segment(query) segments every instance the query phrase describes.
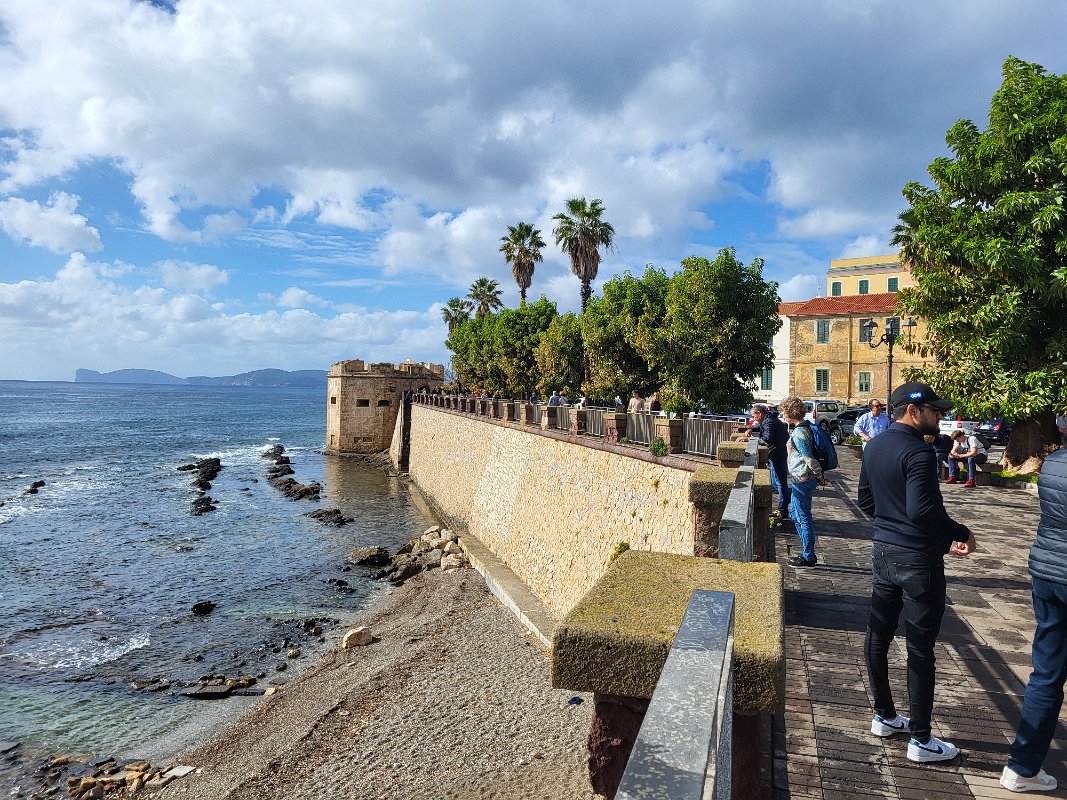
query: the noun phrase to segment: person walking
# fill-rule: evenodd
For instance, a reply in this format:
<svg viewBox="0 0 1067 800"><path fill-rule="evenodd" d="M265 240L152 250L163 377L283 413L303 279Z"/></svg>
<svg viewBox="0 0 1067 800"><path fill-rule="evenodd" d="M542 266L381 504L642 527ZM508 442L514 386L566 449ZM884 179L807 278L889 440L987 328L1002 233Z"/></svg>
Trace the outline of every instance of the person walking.
<svg viewBox="0 0 1067 800"><path fill-rule="evenodd" d="M780 419L778 413L761 404L756 404L752 409L754 424L745 435L745 442L754 434L768 449L768 461L770 480L773 489L778 495L778 505L774 515L778 520L788 517L791 498L788 468L788 449L789 432L787 426Z"/></svg>
<svg viewBox="0 0 1067 800"><path fill-rule="evenodd" d="M938 422L953 403L943 399L927 384L911 381L898 386L890 396L896 422L869 443L861 465L858 493L858 506L873 519L871 605L865 640L865 660L875 706L870 731L880 738L910 732L906 758L919 763L952 760L960 752L956 746L932 736L931 725L935 680L935 647L946 605L945 553L966 556L976 549L975 537L966 526L952 519L945 509L936 472L935 453L923 437L939 433ZM907 671L910 717L897 715L889 680L888 655L902 609L906 620Z"/></svg>
<svg viewBox="0 0 1067 800"><path fill-rule="evenodd" d="M1032 598L1036 627L1032 648L1032 671L1025 690L1020 720L1000 782L1006 788L1015 792L1055 790L1058 780L1043 770L1042 766L1051 744L1064 696L1064 683L1067 676L1067 449L1061 449L1049 455L1044 461L1038 483L1040 515L1036 538L1029 554L1029 570L1032 580Z"/></svg>
<svg viewBox="0 0 1067 800"><path fill-rule="evenodd" d="M806 408L803 401L797 397L787 397L779 406L781 412L792 427L787 443L787 463L788 477L791 481L789 512L801 541L803 553L788 560L789 566L798 569L815 567L818 563L815 549L816 537L811 509L813 495L817 486L829 484L823 476L821 466L815 456L814 440L809 422L804 419Z"/></svg>
<svg viewBox="0 0 1067 800"><path fill-rule="evenodd" d="M869 411L860 416L854 427L854 431L863 441L864 450L867 445L874 437L888 429L891 422L888 413L884 413L880 400L871 400L869 407Z"/></svg>

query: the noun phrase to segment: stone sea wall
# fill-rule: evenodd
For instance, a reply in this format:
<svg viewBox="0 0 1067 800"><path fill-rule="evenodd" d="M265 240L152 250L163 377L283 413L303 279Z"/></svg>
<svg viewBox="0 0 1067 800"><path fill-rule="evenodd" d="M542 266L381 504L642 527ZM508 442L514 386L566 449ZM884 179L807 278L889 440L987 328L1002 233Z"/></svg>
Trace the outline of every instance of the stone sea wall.
<svg viewBox="0 0 1067 800"><path fill-rule="evenodd" d="M504 561L554 613L561 616L571 609L605 571L609 557L621 541L633 549L692 555L694 551L693 507L689 500L690 471L632 458L525 431L518 426L497 424L416 404L411 407L412 418L409 475L451 522L466 528ZM395 461L399 448L398 424L391 451Z"/></svg>

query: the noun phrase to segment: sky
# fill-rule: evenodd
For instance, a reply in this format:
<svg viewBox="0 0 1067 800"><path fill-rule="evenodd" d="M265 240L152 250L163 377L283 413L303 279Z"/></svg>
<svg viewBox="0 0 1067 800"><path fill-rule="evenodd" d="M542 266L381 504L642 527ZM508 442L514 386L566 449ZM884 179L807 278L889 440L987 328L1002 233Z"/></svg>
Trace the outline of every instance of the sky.
<svg viewBox="0 0 1067 800"><path fill-rule="evenodd" d="M807 299L823 291L830 259L886 254L906 182L927 180L927 165L946 152L944 133L960 117L983 125L1008 54L1067 72L1067 4L1054 0L723 2L581 2L261 0L1 0L0 22L0 379L73 380L75 370L156 369L176 375L227 375L260 368L326 369L337 360L448 362L441 306L483 275L499 282L505 305L518 305L518 289L498 247L509 225L530 221L548 242L528 296L553 299L561 312L578 309L579 284L552 238L553 217L570 197L600 198L616 234L615 249L604 254L594 292L611 276L651 264L671 270L684 258L732 246L746 263L761 257L783 300Z"/></svg>

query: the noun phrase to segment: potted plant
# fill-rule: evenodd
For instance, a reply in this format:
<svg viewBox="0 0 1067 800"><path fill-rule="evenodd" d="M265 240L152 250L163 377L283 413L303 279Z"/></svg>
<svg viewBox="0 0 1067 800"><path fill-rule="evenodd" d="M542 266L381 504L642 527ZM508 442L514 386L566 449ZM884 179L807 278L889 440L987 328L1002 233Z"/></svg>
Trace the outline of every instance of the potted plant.
<svg viewBox="0 0 1067 800"><path fill-rule="evenodd" d="M856 434L852 434L845 438L842 444L849 449L856 458L862 460L863 444L863 440Z"/></svg>

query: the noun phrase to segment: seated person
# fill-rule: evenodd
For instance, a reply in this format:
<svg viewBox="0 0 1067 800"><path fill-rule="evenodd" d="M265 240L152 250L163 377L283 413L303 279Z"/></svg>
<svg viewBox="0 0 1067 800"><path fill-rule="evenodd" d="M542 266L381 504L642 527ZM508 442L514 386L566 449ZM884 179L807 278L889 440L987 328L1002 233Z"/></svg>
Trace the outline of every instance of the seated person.
<svg viewBox="0 0 1067 800"><path fill-rule="evenodd" d="M985 449L976 436L967 434L961 430L957 429L950 434L953 444L948 461L948 472L949 476L945 482L949 484L957 483L957 474L959 466L962 462L966 462L968 473L968 479L963 485L967 487L975 486L976 465L985 464L988 459Z"/></svg>
<svg viewBox="0 0 1067 800"><path fill-rule="evenodd" d="M931 447L934 451L939 472L942 467L946 466L948 456L952 449L954 442L947 434L940 433L936 435L925 435L924 439Z"/></svg>

